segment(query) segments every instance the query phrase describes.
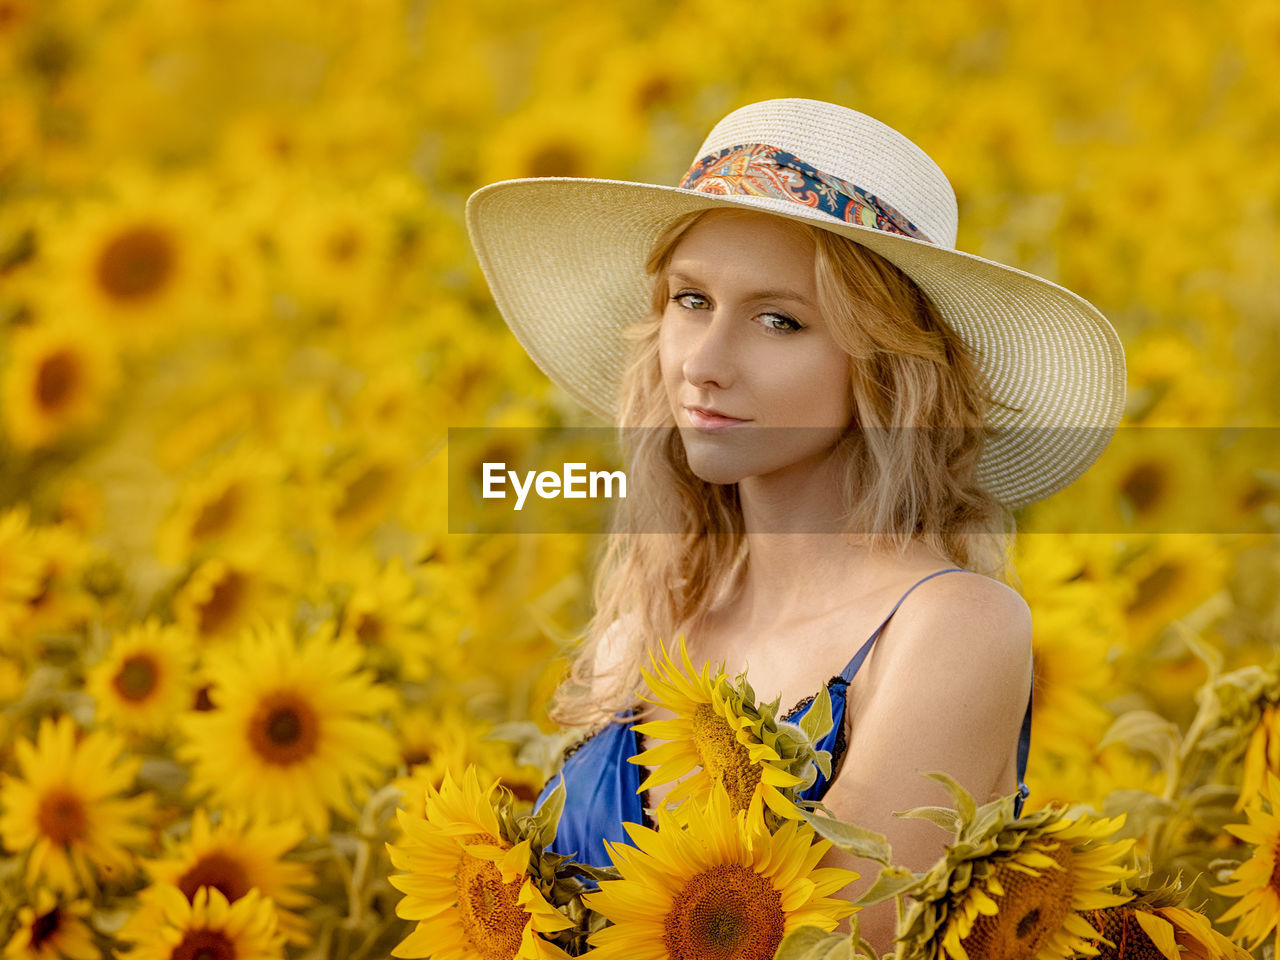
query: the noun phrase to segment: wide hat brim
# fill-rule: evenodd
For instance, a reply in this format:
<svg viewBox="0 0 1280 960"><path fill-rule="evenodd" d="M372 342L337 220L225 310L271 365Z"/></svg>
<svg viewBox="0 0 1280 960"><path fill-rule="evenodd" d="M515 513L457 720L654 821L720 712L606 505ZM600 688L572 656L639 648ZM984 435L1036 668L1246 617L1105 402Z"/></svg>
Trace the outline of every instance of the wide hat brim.
<svg viewBox="0 0 1280 960"><path fill-rule="evenodd" d="M988 381L995 403L987 416L990 434L978 470L978 481L1011 509L1042 499L1072 483L1102 454L1120 421L1125 397L1124 353L1118 335L1102 314L1083 298L1043 278L971 254L835 218L786 199L742 194L710 194L673 186L598 179L534 178L496 182L479 190L468 200L465 221L499 313L536 364L574 399L606 421L616 422L618 393L628 348L619 331L650 314L653 278L643 268L656 238L675 219L690 212L728 207L758 210L820 227L856 241L895 264L921 288L955 332L966 342Z"/></svg>

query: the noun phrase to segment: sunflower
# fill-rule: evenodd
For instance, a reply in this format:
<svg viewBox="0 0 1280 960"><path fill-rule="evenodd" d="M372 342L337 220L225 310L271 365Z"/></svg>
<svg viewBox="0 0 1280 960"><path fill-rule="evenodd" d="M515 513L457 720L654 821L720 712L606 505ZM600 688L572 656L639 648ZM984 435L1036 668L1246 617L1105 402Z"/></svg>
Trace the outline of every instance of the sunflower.
<svg viewBox="0 0 1280 960"><path fill-rule="evenodd" d="M1232 384L1220 375L1215 375L1203 352L1181 332L1165 331L1150 331L1143 334L1132 347L1132 362L1128 364L1127 375L1131 391L1128 403L1130 419L1147 427L1177 427L1186 437L1191 427L1212 427L1226 422L1231 418ZM1147 191L1152 183L1149 164L1144 163L1130 174L1140 190Z"/></svg>
<svg viewBox="0 0 1280 960"><path fill-rule="evenodd" d="M1016 562L1021 591L1033 613L1033 644L1034 684L1032 741L1037 745L1032 759L1043 761L1051 755L1083 769L1090 753L1113 718L1102 704L1118 691L1114 667L1110 663L1114 638L1123 632L1123 621L1118 613L1117 578L1107 574L1090 576L1090 568L1097 565L1095 537L1064 535L1019 537Z"/></svg>
<svg viewBox="0 0 1280 960"><path fill-rule="evenodd" d="M160 885L152 895L158 904L158 921L147 925L129 924L121 933L122 939L134 941L133 949L126 955L132 960L268 960L284 957L282 938L277 928L277 918L272 902L253 889L231 904L217 887L200 887L190 901L176 886Z"/></svg>
<svg viewBox="0 0 1280 960"><path fill-rule="evenodd" d="M624 825L635 846L609 844L610 855L621 879L602 881L598 892L584 896L584 903L613 923L589 937L597 960L630 960L641 956L655 960L769 960L785 934L807 924L829 932L856 909L850 902L827 896L859 878L854 871L816 866L831 844L817 838L809 825L788 820L772 835L765 825L760 807L734 813L729 795L717 786L705 797L686 801L684 829L669 810L657 811L657 831L633 824Z"/></svg>
<svg viewBox="0 0 1280 960"><path fill-rule="evenodd" d="M924 875L912 896L915 900L899 928L900 952L933 960L967 960L972 955L983 960L1051 960L1093 951L1088 942L1099 935L1080 915L1080 911L1116 906L1131 897L1110 892L1113 884L1134 874L1134 870L1113 862L1128 853L1134 840L1101 843L1123 823L1124 815L1110 820L1068 819L1061 810L1039 810L1014 819L1012 795L978 808L959 784L941 774L928 775L946 785L957 799L956 838L937 863Z"/></svg>
<svg viewBox="0 0 1280 960"><path fill-rule="evenodd" d="M305 838L305 830L297 820L287 820L274 824L255 823L236 811L225 810L219 823L212 825L205 807L198 807L192 816L190 836L173 850L170 857L145 863L146 872L158 886L148 887L140 897L152 910L139 910L130 921L130 929L145 929L162 918L163 908L155 892L165 886L177 887L193 904L197 893L202 887L216 888L232 905L254 889L274 903L280 930L289 942L304 946L310 942L306 920L296 911L308 908L314 899L295 888L313 883L312 871L304 864L285 860L285 854Z"/></svg>
<svg viewBox="0 0 1280 960"><path fill-rule="evenodd" d="M320 578L329 582L332 590L343 598L340 634L357 640L365 650L371 665L401 674L410 681L424 681L432 671L436 646L422 628L432 613L430 602L398 556L382 565L370 552L328 549L321 552L318 565ZM446 648L451 650L457 645L449 644Z"/></svg>
<svg viewBox="0 0 1280 960"><path fill-rule="evenodd" d="M402 761L408 769L408 775L395 779L394 784L405 797L401 805L411 816L422 817L426 787L439 789L447 772L459 778L470 765L488 781L496 781L511 794L517 803L534 803L547 779L544 771L538 767L517 762L516 749L511 743L489 737L490 727L457 708L416 706L407 709L396 717L395 724Z"/></svg>
<svg viewBox="0 0 1280 960"><path fill-rule="evenodd" d="M283 551L274 551L270 566L263 562L247 564L218 557L207 559L193 571L174 596L174 614L178 625L202 641L226 639L236 635L257 617L283 614L289 607L287 593L279 579L282 569L287 572L291 558Z"/></svg>
<svg viewBox="0 0 1280 960"><path fill-rule="evenodd" d="M575 927L547 901L537 880L531 839L514 842L501 823L491 800L496 784L482 792L474 768L469 768L459 784L447 772L439 792L427 786L424 816L418 818L397 810L404 838L387 848L394 867L407 873L391 876L390 883L406 895L397 906L397 916L418 922L414 930L391 953L397 957L431 957L436 960L559 960L569 955L544 936Z"/></svg>
<svg viewBox="0 0 1280 960"><path fill-rule="evenodd" d="M1084 918L1099 931L1101 937L1091 942L1099 960L1250 960L1250 954L1215 930L1209 920L1198 912L1179 906L1158 907L1135 904L1125 904L1086 912Z"/></svg>
<svg viewBox="0 0 1280 960"><path fill-rule="evenodd" d="M1240 786L1233 809L1238 813L1265 791L1269 774L1280 775L1280 654L1270 650L1270 660L1265 663L1253 663L1228 673L1215 672L1199 692L1196 699L1209 701L1202 709L1211 708L1216 713L1215 736L1221 738L1217 765L1220 782L1230 783L1239 778Z"/></svg>
<svg viewBox="0 0 1280 960"><path fill-rule="evenodd" d="M710 663L698 674L691 661L681 637L682 673L665 650L661 664L651 659L651 669L641 671L653 695L646 700L674 712L675 718L638 724L635 731L667 741L630 759L632 763L656 767L639 788L643 791L692 773L669 792L667 802L674 804L691 797L706 799L718 784L726 790L733 813L742 811L761 800L781 818L800 819L799 809L781 791L804 782L778 752L777 726L762 717L753 719L746 711L756 711L744 689L734 690L722 675L712 679Z"/></svg>
<svg viewBox="0 0 1280 960"><path fill-rule="evenodd" d="M1249 738L1244 759L1243 779L1237 802L1234 809L1238 811L1243 810L1250 799L1262 791L1265 786L1268 773L1280 773L1280 704L1264 702L1257 724Z"/></svg>
<svg viewBox="0 0 1280 960"><path fill-rule="evenodd" d="M203 397L191 408L173 412L173 418L157 429L161 435L155 445L156 461L165 471L175 473L191 467L196 459L232 442L232 438L247 431L257 414L255 396L243 390L222 390L223 384L209 377L203 384L205 388L216 392L215 396Z"/></svg>
<svg viewBox="0 0 1280 960"><path fill-rule="evenodd" d="M362 538L388 517L400 501L411 471L412 459L400 444L390 441L366 442L360 448L334 466L327 479L328 489L325 495L329 501L329 515L326 519L337 536L348 543Z"/></svg>
<svg viewBox="0 0 1280 960"><path fill-rule="evenodd" d="M102 954L95 944L92 932L85 921L92 909L89 901L81 899L61 903L48 889L40 888L33 894L34 902L19 908L17 912L18 927L4 949L4 960L100 960Z"/></svg>
<svg viewBox="0 0 1280 960"><path fill-rule="evenodd" d="M194 657L192 639L185 631L152 618L141 624L134 624L114 638L105 658L87 672L86 689L95 700L99 719L123 731L162 739L168 734L177 715L189 706L192 696L191 674Z"/></svg>
<svg viewBox="0 0 1280 960"><path fill-rule="evenodd" d="M1254 846L1253 855L1233 871L1227 884L1212 888L1215 892L1239 899L1220 917L1220 921L1236 919L1238 924L1232 934L1233 939L1249 939L1256 948L1275 929L1274 950L1280 956L1280 777L1267 770L1265 788L1254 798L1266 800L1271 812L1264 811L1262 802L1253 802L1246 808L1247 824L1226 824L1226 831Z"/></svg>
<svg viewBox="0 0 1280 960"><path fill-rule="evenodd" d="M1162 535L1152 541L1149 548L1124 569L1122 574L1134 584L1134 593L1125 610L1133 637L1140 641L1148 640L1173 620L1185 615L1215 592L1223 588L1230 568L1230 557L1216 538L1203 534Z"/></svg>
<svg viewBox="0 0 1280 960"><path fill-rule="evenodd" d="M120 760L124 745L118 737L99 730L88 733L78 744L75 722L67 715L41 721L35 744L21 737L13 749L22 778L4 775L0 790L0 838L9 851L27 855L26 874L27 883L44 882L56 891L71 893L95 887L94 872L107 876L125 874L133 868L133 858L128 848L144 844L150 835L145 825L136 821L145 819L152 806L148 795L127 798L119 796L131 787L141 759Z"/></svg>
<svg viewBox="0 0 1280 960"><path fill-rule="evenodd" d="M5 708L23 695L27 685L27 675L19 660L0 654L0 743L11 743L10 722Z"/></svg>
<svg viewBox="0 0 1280 960"><path fill-rule="evenodd" d="M8 363L3 372L0 394L3 398L3 425L14 446L26 450L49 445L72 431L96 424L108 410L108 403L120 377L115 349L101 331L89 325L60 322L17 328L11 334Z"/></svg>
<svg viewBox="0 0 1280 960"><path fill-rule="evenodd" d="M348 321L380 317L382 301L388 294L388 268L395 251L396 236L395 223L377 201L377 182L359 191L293 191L288 208L274 227L286 286L321 308L336 309Z"/></svg>
<svg viewBox="0 0 1280 960"><path fill-rule="evenodd" d="M353 641L334 638L332 622L300 642L283 622L264 622L244 632L236 643L210 651L205 664L214 709L187 715L179 723L187 741L179 748L179 757L193 765L191 789L195 793L212 792L220 805L244 810L268 821L298 816L311 831L327 833L331 811L351 812L352 792L358 798L395 763L395 740L372 716L395 705L392 690L375 684L369 673L360 670L361 650Z"/></svg>
<svg viewBox="0 0 1280 960"><path fill-rule="evenodd" d="M14 639L29 616L29 601L38 594L40 587L40 568L38 556L32 547L32 537L28 522L28 510L24 504L0 513L0 649L15 649Z"/></svg>
<svg viewBox="0 0 1280 960"><path fill-rule="evenodd" d="M518 344L483 327L468 322L474 315L473 309L460 299L441 299L432 306L433 333L440 339L430 344L426 385L429 390L429 400L440 423L485 422L490 411L513 395L535 399L545 398L549 392L547 379Z"/></svg>
<svg viewBox="0 0 1280 960"><path fill-rule="evenodd" d="M157 534L157 554L165 563L182 564L190 557L204 558L212 553L231 559L259 557L279 526L279 491L282 485L283 465L268 452L240 447L235 453L202 472L184 485L172 510Z"/></svg>
<svg viewBox="0 0 1280 960"><path fill-rule="evenodd" d="M50 280L36 307L42 312L86 318L88 327L109 329L121 341L144 348L177 338L205 311L215 289L211 264L204 239L217 221L210 193L198 178L157 180L130 175L116 175L112 184L114 195L110 200L82 204L44 227L39 239L50 268Z"/></svg>
<svg viewBox="0 0 1280 960"><path fill-rule="evenodd" d="M1109 637L1075 611L1054 605L1044 609L1034 607L1033 660L1033 739L1037 753L1056 756L1073 763L1084 763L1113 719L1101 702L1107 691L1116 685L1114 671L1107 658Z"/></svg>
<svg viewBox="0 0 1280 960"><path fill-rule="evenodd" d="M502 120L493 131L495 137L477 159L483 182L522 177L587 177L601 175L602 171L624 169L628 161L627 144L636 144L635 125L623 122L611 98L604 95L563 94L535 102Z"/></svg>
<svg viewBox="0 0 1280 960"><path fill-rule="evenodd" d="M25 629L29 633L46 632L50 633L82 629L95 611L95 602L83 586L83 574L93 550L85 536L70 524L54 523L32 528L29 544L38 566L39 583L36 592L28 598Z"/></svg>

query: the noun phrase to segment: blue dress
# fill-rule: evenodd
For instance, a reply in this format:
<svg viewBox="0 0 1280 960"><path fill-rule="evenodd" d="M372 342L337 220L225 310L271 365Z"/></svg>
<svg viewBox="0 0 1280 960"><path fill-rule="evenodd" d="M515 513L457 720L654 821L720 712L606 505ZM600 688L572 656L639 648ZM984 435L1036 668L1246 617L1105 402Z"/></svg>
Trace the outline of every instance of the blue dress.
<svg viewBox="0 0 1280 960"><path fill-rule="evenodd" d="M643 769L627 761L643 749L633 719L608 724L568 753L560 772L550 779L535 804L538 808L561 780L565 781L565 804L552 851L593 866L605 867L611 864L604 842L629 843L623 822L651 825L646 812L647 796L639 793ZM868 655L873 644L900 605L917 585L941 574L962 569L953 567L930 574L910 587L842 671L827 682L834 724L817 748L831 752L833 776L838 769L846 748L845 715L847 688ZM1014 803L1015 815L1019 815L1030 790L1024 781L1030 741L1032 707L1030 690L1017 748L1018 791ZM801 795L802 799L822 800L830 783L819 773L815 782ZM797 723L807 712L816 697L810 697L796 706L784 719ZM630 719L631 710L618 716Z"/></svg>

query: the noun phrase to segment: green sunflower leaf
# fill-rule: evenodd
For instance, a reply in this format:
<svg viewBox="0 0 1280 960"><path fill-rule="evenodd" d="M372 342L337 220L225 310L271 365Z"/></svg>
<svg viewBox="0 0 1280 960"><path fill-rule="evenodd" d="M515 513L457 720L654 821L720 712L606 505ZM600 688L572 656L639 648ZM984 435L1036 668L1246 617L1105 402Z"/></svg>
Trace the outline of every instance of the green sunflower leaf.
<svg viewBox="0 0 1280 960"><path fill-rule="evenodd" d="M794 930L784 937L774 955L774 960L855 960L860 954L855 954L850 937L846 934L825 932L817 926L805 925Z"/></svg>
<svg viewBox="0 0 1280 960"><path fill-rule="evenodd" d="M565 801L565 788L562 778L535 814L530 817L527 836L531 838L534 846L541 850L547 849L554 842Z"/></svg>
<svg viewBox="0 0 1280 960"><path fill-rule="evenodd" d="M819 835L846 853L889 865L892 859L891 848L885 836L852 823L803 811L803 816Z"/></svg>
<svg viewBox="0 0 1280 960"><path fill-rule="evenodd" d="M1110 792L1103 802L1103 815L1109 817L1114 817L1122 813L1127 815L1125 822L1114 839L1143 836L1155 822L1166 820L1176 808L1174 804L1161 797L1140 789L1121 789Z"/></svg>
<svg viewBox="0 0 1280 960"><path fill-rule="evenodd" d="M827 687L823 685L804 716L799 721L800 726L813 744L817 743L830 732L834 724L830 697Z"/></svg>
<svg viewBox="0 0 1280 960"><path fill-rule="evenodd" d="M1162 716L1150 711L1136 710L1127 712L1115 720L1099 742L1099 750L1114 743L1124 743L1136 752L1144 752L1152 755L1158 762L1162 771L1169 775L1176 771L1181 737L1177 726Z"/></svg>
<svg viewBox="0 0 1280 960"><path fill-rule="evenodd" d="M1178 636L1193 654L1207 665L1209 673L1207 683L1211 685L1220 674L1224 663L1224 656L1222 652L1202 639L1199 634L1192 630L1180 621L1174 621L1171 625L1175 630Z"/></svg>
<svg viewBox="0 0 1280 960"><path fill-rule="evenodd" d="M960 818L956 811L949 808L934 806L926 806L909 809L905 811L896 811L893 815L900 818L928 820L947 832L954 834L958 833L962 826Z"/></svg>
<svg viewBox="0 0 1280 960"><path fill-rule="evenodd" d="M968 823L973 820L976 810L976 805L972 795L951 776L941 771L924 772L923 776L942 784L952 795L956 802L956 810L960 817L961 823Z"/></svg>
<svg viewBox="0 0 1280 960"><path fill-rule="evenodd" d="M901 866L889 866L882 869L874 883L854 903L860 906L869 906L906 893L919 885L922 877Z"/></svg>

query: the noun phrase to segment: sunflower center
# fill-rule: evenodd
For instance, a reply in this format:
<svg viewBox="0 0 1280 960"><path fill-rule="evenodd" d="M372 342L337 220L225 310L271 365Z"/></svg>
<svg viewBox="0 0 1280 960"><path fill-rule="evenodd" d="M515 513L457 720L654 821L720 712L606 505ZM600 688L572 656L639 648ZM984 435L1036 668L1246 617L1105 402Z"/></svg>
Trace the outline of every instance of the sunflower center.
<svg viewBox="0 0 1280 960"><path fill-rule="evenodd" d="M1019 960L1034 956L1044 943L1060 930L1070 910L1074 881L1071 847L1060 843L1035 844L1037 851L1053 859L1063 869L1041 868L1037 877L1015 869L1006 862L997 864L993 872L1005 894L997 900L999 911L996 915L980 915L962 944L966 952L990 960Z"/></svg>
<svg viewBox="0 0 1280 960"><path fill-rule="evenodd" d="M357 639L366 646L375 646L381 642L384 634L383 626L379 618L371 614L362 614L359 619L355 632Z"/></svg>
<svg viewBox="0 0 1280 960"><path fill-rule="evenodd" d="M406 746L402 749L401 754L402 759L407 767L429 763L433 755L428 747L421 745L415 745L413 746Z"/></svg>
<svg viewBox="0 0 1280 960"><path fill-rule="evenodd" d="M1158 565L1137 583L1134 597L1128 607L1128 612L1132 613L1143 610L1152 606L1168 596L1180 581L1180 568L1175 564L1166 562Z"/></svg>
<svg viewBox="0 0 1280 960"><path fill-rule="evenodd" d="M76 395L78 385L82 380L82 366L80 360L74 352L65 349L51 353L40 363L36 378L35 389L36 400L41 409L47 412L54 413L66 408Z"/></svg>
<svg viewBox="0 0 1280 960"><path fill-rule="evenodd" d="M319 733L317 716L312 706L302 698L291 692L283 691L264 697L250 719L249 728L249 742L263 760L273 765L286 766L305 760L315 752Z"/></svg>
<svg viewBox="0 0 1280 960"><path fill-rule="evenodd" d="M215 709L215 705L212 699L211 694L212 684L204 684L196 691L193 704L192 709L199 712L206 712Z"/></svg>
<svg viewBox="0 0 1280 960"><path fill-rule="evenodd" d="M335 517L341 520L349 520L357 516L384 496L391 486L393 477L389 469L381 465L374 465L362 472L346 487L341 501L335 510Z"/></svg>
<svg viewBox="0 0 1280 960"><path fill-rule="evenodd" d="M584 163L579 151L569 144L552 142L541 145L527 160L528 176L532 177L553 176L564 176L575 177L583 175Z"/></svg>
<svg viewBox="0 0 1280 960"><path fill-rule="evenodd" d="M234 485L224 490L221 495L203 506L191 530L192 538L202 539L223 534L230 528L239 512L240 498L239 488Z"/></svg>
<svg viewBox="0 0 1280 960"><path fill-rule="evenodd" d="M56 788L44 794L37 812L37 821L40 831L56 845L69 845L84 838L87 826L87 817L85 808L80 798L70 790Z"/></svg>
<svg viewBox="0 0 1280 960"><path fill-rule="evenodd" d="M97 280L102 290L115 301L134 302L148 298L164 287L173 273L176 261L175 252L170 239L162 230L150 225L139 225L123 231L112 237L103 250L97 262Z"/></svg>
<svg viewBox="0 0 1280 960"><path fill-rule="evenodd" d="M120 696L128 701L137 702L145 700L155 689L159 674L155 661L151 657L144 654L137 654L126 658L113 680L113 685Z"/></svg>
<svg viewBox="0 0 1280 960"><path fill-rule="evenodd" d="M214 851L202 857L180 877L176 884L189 901L194 902L195 894L201 886L211 887L220 891L230 903L237 901L249 891L252 885L242 863L222 851Z"/></svg>
<svg viewBox="0 0 1280 960"><path fill-rule="evenodd" d="M220 632L235 619L247 594L247 577L235 571L228 571L226 575L214 585L207 601L199 607L199 629L202 635L208 635Z"/></svg>
<svg viewBox="0 0 1280 960"><path fill-rule="evenodd" d="M1162 499L1166 485L1165 472L1160 465L1153 463L1137 463L1126 475L1120 485L1121 491L1133 506L1137 513L1144 514L1156 507Z"/></svg>
<svg viewBox="0 0 1280 960"><path fill-rule="evenodd" d="M1016 931L1016 936L1020 939L1026 938L1035 927L1039 919L1040 911L1037 906L1024 915L1019 919Z"/></svg>
<svg viewBox="0 0 1280 960"><path fill-rule="evenodd" d="M1084 914L1085 919L1107 940L1111 941L1116 946L1110 947L1099 940L1090 941L1099 952L1097 960L1167 960L1166 956L1150 939L1137 920L1135 911L1131 907L1120 906L1098 910L1089 911Z"/></svg>
<svg viewBox="0 0 1280 960"><path fill-rule="evenodd" d="M717 713L711 705L703 703L697 707L692 718L693 741L699 755L704 770L713 781L723 784L731 801L731 812L747 809L761 778L761 769L752 762L748 751L736 738L735 732L726 720Z"/></svg>
<svg viewBox="0 0 1280 960"><path fill-rule="evenodd" d="M1269 877L1268 884L1273 892L1280 894L1280 839L1278 839L1273 850L1273 865L1271 873Z"/></svg>
<svg viewBox="0 0 1280 960"><path fill-rule="evenodd" d="M221 931L206 929L188 930L183 939L169 954L169 960L236 960L237 952L235 944Z"/></svg>
<svg viewBox="0 0 1280 960"><path fill-rule="evenodd" d="M785 921L780 894L767 879L739 864L723 864L690 877L682 891L673 898L673 907L664 920L664 945L672 960L767 960L773 956L784 933Z"/></svg>
<svg viewBox="0 0 1280 960"><path fill-rule="evenodd" d="M530 919L518 902L518 895L523 881L521 877L505 885L495 864L463 852L458 859L456 878L459 917L472 947L487 960L512 960L519 952L525 927ZM507 848L508 844L491 835L475 834L462 840L465 846L484 844Z"/></svg>
<svg viewBox="0 0 1280 960"><path fill-rule="evenodd" d="M55 908L35 918L31 926L30 947L34 950L38 951L42 944L54 937L60 929L61 923L61 916L59 908Z"/></svg>
<svg viewBox="0 0 1280 960"><path fill-rule="evenodd" d="M329 260L336 264L344 264L356 257L360 250L360 237L354 229L348 227L339 230L330 235L325 246L325 251Z"/></svg>

